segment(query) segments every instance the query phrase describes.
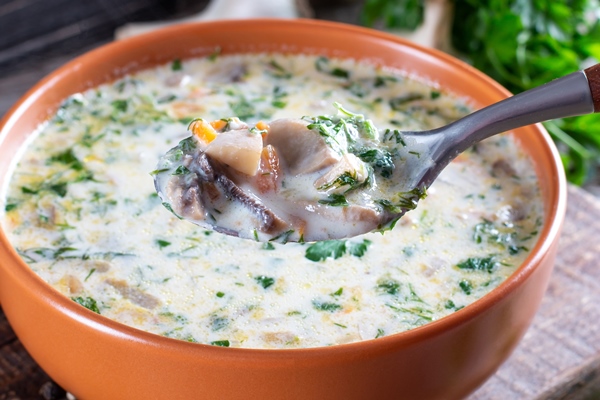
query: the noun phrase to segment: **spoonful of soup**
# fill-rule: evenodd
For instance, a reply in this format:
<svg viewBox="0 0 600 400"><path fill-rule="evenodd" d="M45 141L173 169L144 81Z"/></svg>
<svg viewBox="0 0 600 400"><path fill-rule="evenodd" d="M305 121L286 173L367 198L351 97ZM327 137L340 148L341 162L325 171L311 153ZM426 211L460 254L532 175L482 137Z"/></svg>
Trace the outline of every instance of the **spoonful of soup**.
<svg viewBox="0 0 600 400"><path fill-rule="evenodd" d="M378 129L370 120L335 103L337 114L332 116L307 116L297 119L280 119L251 126L235 117L211 121L196 119L188 125L192 135L167 152L160 160L154 175L156 189L166 208L177 216L205 228L231 235L261 241L316 241L356 236L363 233L390 229L406 212L415 208L437 176L454 158L474 144L490 136L515 128L547 120L596 112L600 110L600 64L491 105L443 127L429 131L409 132L392 129Z"/></svg>

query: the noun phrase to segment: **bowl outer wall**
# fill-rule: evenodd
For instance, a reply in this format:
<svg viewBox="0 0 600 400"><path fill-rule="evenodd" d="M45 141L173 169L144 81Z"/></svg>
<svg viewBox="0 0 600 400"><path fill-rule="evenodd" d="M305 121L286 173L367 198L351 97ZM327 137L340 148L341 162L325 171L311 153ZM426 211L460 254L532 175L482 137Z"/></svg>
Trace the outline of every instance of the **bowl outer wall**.
<svg viewBox="0 0 600 400"><path fill-rule="evenodd" d="M146 333L109 320L77 305L47 285L25 265L0 231L0 302L15 332L32 356L53 379L80 399L214 398L307 399L333 398L448 399L465 397L487 379L508 356L529 325L544 293L553 265L558 238L566 207L566 183L557 152L541 125L518 129L515 135L533 160L542 186L547 216L539 241L526 261L506 282L479 301L447 317L411 331L368 341L324 348L285 350L230 349L182 342ZM4 180L12 157L28 135L53 113L67 96L134 71L173 60L208 55L219 45L223 53L276 51L355 58L403 70L461 96L471 98L474 105L482 106L506 97L508 92L490 79L460 61L434 50L424 49L396 37L367 29L333 23L299 20L250 20L181 25L105 46L78 58L51 74L28 92L8 113L0 125L0 176Z"/></svg>

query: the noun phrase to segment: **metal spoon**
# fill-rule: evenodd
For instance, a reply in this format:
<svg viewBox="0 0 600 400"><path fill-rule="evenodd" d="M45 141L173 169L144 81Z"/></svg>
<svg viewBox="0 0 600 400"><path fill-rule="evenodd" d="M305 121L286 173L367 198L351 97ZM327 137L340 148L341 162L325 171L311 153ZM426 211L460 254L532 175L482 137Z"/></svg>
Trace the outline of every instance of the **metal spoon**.
<svg viewBox="0 0 600 400"><path fill-rule="evenodd" d="M428 188L447 165L461 153L476 143L491 136L516 128L549 120L592 113L600 111L600 63L584 70L575 72L540 86L521 93L481 109L450 124L430 131L412 132L402 132L407 137L411 137L418 143L425 145L433 162L431 166L418 171L410 171L411 181L407 182L409 187Z"/></svg>
<svg viewBox="0 0 600 400"><path fill-rule="evenodd" d="M203 227L230 235L262 241L273 240L284 241L310 241L350 237L391 225L408 211L414 208L422 195L451 161L474 144L491 136L519 127L552 119L587 114L600 111L600 63L592 67L571 74L486 107L446 126L429 131L413 132L401 132L402 150L404 154L402 168L397 168L392 177L393 185L388 193L379 193L379 200L396 198L394 205L379 210L377 218L367 223L345 225L333 215L334 220L326 223L318 221L318 229L298 230L272 212L271 206L276 204L246 193L228 175L224 166L213 160L202 151L182 151L182 147L189 147L190 141L173 149L160 161L155 180L156 189L166 207L180 217ZM326 207L315 203L308 206L299 206L292 201L296 208L290 215L294 218L310 210L310 218L321 218ZM188 211L183 215L176 213L171 206L174 191L179 203L185 203ZM233 202L243 205L232 211L221 212ZM174 185L172 175L178 175L181 169L192 173L182 177L177 177ZM250 219L254 220L257 228L249 229L245 226ZM341 207L333 207L337 213ZM214 195L219 190L222 196ZM298 190L298 198L303 194ZM402 194L401 201L396 197ZM291 200L300 200L292 196Z"/></svg>

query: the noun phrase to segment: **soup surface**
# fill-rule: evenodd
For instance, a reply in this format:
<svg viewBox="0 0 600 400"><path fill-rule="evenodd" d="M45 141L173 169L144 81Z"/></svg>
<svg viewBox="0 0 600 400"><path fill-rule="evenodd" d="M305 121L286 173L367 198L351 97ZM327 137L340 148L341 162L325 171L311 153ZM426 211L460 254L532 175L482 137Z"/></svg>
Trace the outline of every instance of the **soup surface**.
<svg viewBox="0 0 600 400"><path fill-rule="evenodd" d="M160 156L188 135L187 126L193 118L218 119L229 114L254 124L260 120L335 113L334 101L370 117L377 126L405 130L422 130L441 126L468 112L465 102L424 83L407 78L398 72L346 60L276 54L224 55L214 54L206 58L181 61L138 73L67 99L53 118L32 135L17 158L12 175L2 194L2 225L23 260L48 283L80 305L116 321L171 338L222 346L258 348L287 348L324 346L373 339L421 326L463 308L496 287L519 266L535 243L544 212L533 167L509 135L489 139L458 157L439 177L417 209L406 214L391 231L316 243L255 242L203 230L168 211L155 193L152 173Z"/></svg>

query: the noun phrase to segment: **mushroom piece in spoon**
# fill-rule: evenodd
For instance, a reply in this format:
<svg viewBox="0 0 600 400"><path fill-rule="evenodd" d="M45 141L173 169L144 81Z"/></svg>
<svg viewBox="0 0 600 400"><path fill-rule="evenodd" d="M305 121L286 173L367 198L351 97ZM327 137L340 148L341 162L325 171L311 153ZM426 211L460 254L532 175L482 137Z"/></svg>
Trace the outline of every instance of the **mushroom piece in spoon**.
<svg viewBox="0 0 600 400"><path fill-rule="evenodd" d="M425 194L423 189L412 186L411 177L402 174L432 161L420 155L418 143L412 143L398 130L378 131L371 121L360 115L348 111L336 103L338 115L275 120L269 123L259 122L252 127L235 117L209 122L198 118L188 126L193 135L183 140L162 158L155 173L155 185L164 205L177 216L205 228L236 236L263 241L314 241L355 236L366 232L389 229L404 211L414 208Z"/></svg>

